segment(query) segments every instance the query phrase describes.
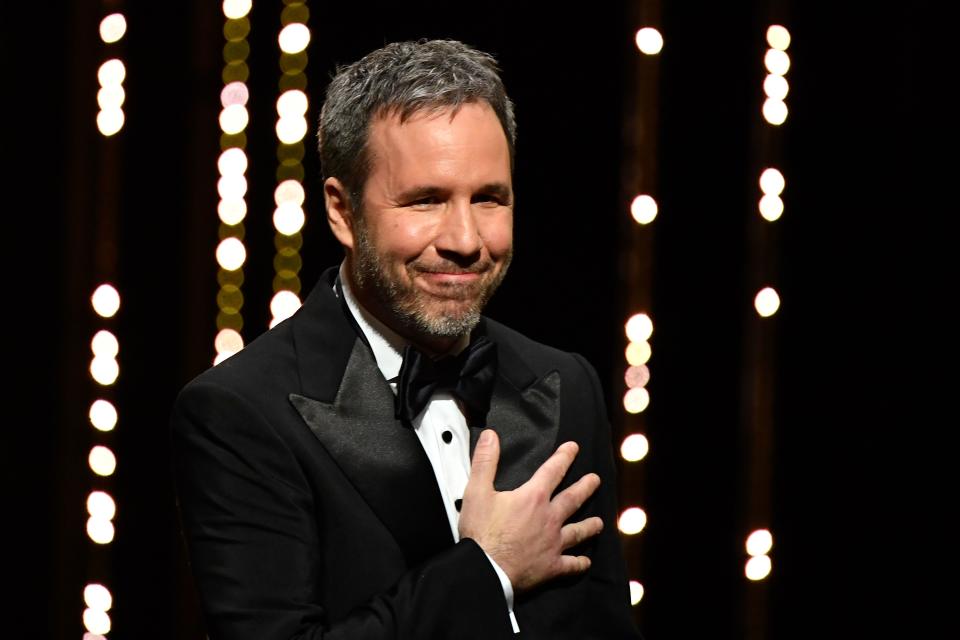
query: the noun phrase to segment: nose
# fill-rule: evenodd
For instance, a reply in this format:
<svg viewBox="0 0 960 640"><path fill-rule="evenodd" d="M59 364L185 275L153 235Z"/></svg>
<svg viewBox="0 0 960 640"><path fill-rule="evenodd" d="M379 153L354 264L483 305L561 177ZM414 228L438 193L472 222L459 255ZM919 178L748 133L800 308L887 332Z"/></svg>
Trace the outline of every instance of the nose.
<svg viewBox="0 0 960 640"><path fill-rule="evenodd" d="M473 208L468 200L451 200L443 214L435 239L435 248L439 254L455 254L462 257L476 259L482 248L483 243Z"/></svg>

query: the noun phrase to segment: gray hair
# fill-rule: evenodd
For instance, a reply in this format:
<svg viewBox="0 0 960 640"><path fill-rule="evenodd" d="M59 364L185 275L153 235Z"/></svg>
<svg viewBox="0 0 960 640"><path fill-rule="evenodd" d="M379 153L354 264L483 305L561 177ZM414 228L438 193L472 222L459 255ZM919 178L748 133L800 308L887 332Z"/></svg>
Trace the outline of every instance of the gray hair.
<svg viewBox="0 0 960 640"><path fill-rule="evenodd" d="M513 104L507 95L494 57L454 40L423 40L391 43L346 66L340 66L327 89L325 101L321 112L318 139L323 178L336 177L345 185L355 212L359 215L362 209L362 192L370 170L370 155L367 146L370 123L377 117L398 114L402 123L421 111L436 112L452 108L454 115L464 103L486 101L499 119L507 138L511 167L513 169L516 128Z"/></svg>

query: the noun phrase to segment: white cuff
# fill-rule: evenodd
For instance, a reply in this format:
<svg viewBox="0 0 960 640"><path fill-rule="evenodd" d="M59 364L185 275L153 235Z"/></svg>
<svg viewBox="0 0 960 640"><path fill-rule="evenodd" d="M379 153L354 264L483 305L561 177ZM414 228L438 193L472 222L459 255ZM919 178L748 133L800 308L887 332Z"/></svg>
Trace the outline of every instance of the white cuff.
<svg viewBox="0 0 960 640"><path fill-rule="evenodd" d="M507 605L510 622L514 633L519 633L519 627L513 610L514 598L513 588L509 578L500 566L484 551L485 554L495 571L501 583Z"/></svg>

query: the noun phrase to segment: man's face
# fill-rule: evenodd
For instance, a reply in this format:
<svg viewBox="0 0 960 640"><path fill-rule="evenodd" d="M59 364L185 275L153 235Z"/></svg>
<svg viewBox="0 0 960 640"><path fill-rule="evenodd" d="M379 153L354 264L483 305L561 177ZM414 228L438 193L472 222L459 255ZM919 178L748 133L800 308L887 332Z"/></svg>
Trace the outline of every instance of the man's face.
<svg viewBox="0 0 960 640"><path fill-rule="evenodd" d="M372 121L369 136L371 170L363 192L363 213L354 217L350 272L359 300L377 317L400 334L431 347L443 349L476 326L482 308L505 276L512 254L513 194L507 138L493 110L485 103L467 103L451 118L452 110L416 114L403 125L395 114Z"/></svg>

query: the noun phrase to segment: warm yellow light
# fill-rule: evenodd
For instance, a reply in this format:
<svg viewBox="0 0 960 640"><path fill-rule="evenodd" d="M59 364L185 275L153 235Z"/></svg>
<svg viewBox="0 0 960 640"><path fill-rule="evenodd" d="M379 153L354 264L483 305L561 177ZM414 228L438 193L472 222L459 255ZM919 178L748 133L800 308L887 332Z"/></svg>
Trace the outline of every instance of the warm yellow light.
<svg viewBox="0 0 960 640"><path fill-rule="evenodd" d="M98 112L96 119L97 128L101 134L107 137L114 135L122 129L125 121L125 115L121 108L102 110Z"/></svg>
<svg viewBox="0 0 960 640"><path fill-rule="evenodd" d="M102 491L93 491L89 494L86 505L89 515L94 518L112 520L116 512L115 502L110 495Z"/></svg>
<svg viewBox="0 0 960 640"><path fill-rule="evenodd" d="M771 571L772 566L770 558L766 555L752 556L746 563L745 568L745 574L747 578L753 581L758 581L767 577Z"/></svg>
<svg viewBox="0 0 960 640"><path fill-rule="evenodd" d="M218 159L218 169L221 176L236 175L243 175L246 171L248 167L248 159L246 153L240 148L233 147L222 152Z"/></svg>
<svg viewBox="0 0 960 640"><path fill-rule="evenodd" d="M246 257L246 249L242 242L238 239L233 237L229 237L220 242L216 250L216 258L219 266L228 271L233 271L239 269L244 264Z"/></svg>
<svg viewBox="0 0 960 640"><path fill-rule="evenodd" d="M116 289L110 284L102 284L96 289L91 297L92 306L95 312L102 317L108 318L114 316L120 308L120 296Z"/></svg>
<svg viewBox="0 0 960 640"><path fill-rule="evenodd" d="M776 100L783 101L789 93L789 83L783 76L771 74L767 74L763 86L765 95L769 98Z"/></svg>
<svg viewBox="0 0 960 640"><path fill-rule="evenodd" d="M118 355L119 345L117 338L109 331L105 330L101 330L96 333L91 341L91 349L94 355L98 357L113 358Z"/></svg>
<svg viewBox="0 0 960 640"><path fill-rule="evenodd" d="M95 381L101 385L106 386L112 385L116 380L119 374L119 366L117 361L112 357L94 357L91 361L89 369L91 375Z"/></svg>
<svg viewBox="0 0 960 640"><path fill-rule="evenodd" d="M308 27L301 23L292 23L283 28L279 33L278 40L281 51L290 54L296 54L306 49L310 41L310 31Z"/></svg>
<svg viewBox="0 0 960 640"><path fill-rule="evenodd" d="M285 290L276 293L273 297L270 303L270 307L273 318L271 322L271 326L293 315L301 305L301 301L297 295L291 291Z"/></svg>
<svg viewBox="0 0 960 640"><path fill-rule="evenodd" d="M118 41L124 36L127 26L125 18L122 13L115 13L105 17L101 22L99 29L101 38L104 43L110 44Z"/></svg>
<svg viewBox="0 0 960 640"><path fill-rule="evenodd" d="M113 404L106 400L98 399L93 402L89 410L89 419L92 425L97 429L104 432L113 430L117 423L118 415L116 410Z"/></svg>
<svg viewBox="0 0 960 640"><path fill-rule="evenodd" d="M101 64L98 70L98 80L100 85L104 87L106 86L120 84L124 81L126 72L125 67L122 61L118 59L110 59Z"/></svg>
<svg viewBox="0 0 960 640"><path fill-rule="evenodd" d="M109 633L111 629L111 623L109 615L105 611L92 608L86 608L83 613L83 622L85 627L88 632L101 635Z"/></svg>
<svg viewBox="0 0 960 640"><path fill-rule="evenodd" d="M635 41L636 45L641 52L648 55L654 55L659 53L662 49L664 43L662 35L657 29L650 27L645 27L638 30L635 36Z"/></svg>
<svg viewBox="0 0 960 640"><path fill-rule="evenodd" d="M759 206L759 210L762 217L770 222L778 220L781 216L784 210L784 204L781 198L776 195L765 195L760 199Z"/></svg>
<svg viewBox="0 0 960 640"><path fill-rule="evenodd" d="M767 41L770 47L777 50L784 51L789 47L791 40L791 36L788 30L783 25L771 25L768 29L766 35Z"/></svg>
<svg viewBox="0 0 960 640"><path fill-rule="evenodd" d="M281 118L290 117L302 117L306 114L308 107L308 99L305 93L299 90L287 90L277 99L277 113Z"/></svg>
<svg viewBox="0 0 960 640"><path fill-rule="evenodd" d="M627 346L625 352L625 358L630 365L637 366L645 364L649 359L651 355L651 346L647 341L641 342L630 342Z"/></svg>
<svg viewBox="0 0 960 640"><path fill-rule="evenodd" d="M623 511L619 517L618 522L618 527L621 532L630 535L638 534L646 526L647 517L644 511L637 507L630 507Z"/></svg>
<svg viewBox="0 0 960 640"><path fill-rule="evenodd" d="M225 108L232 105L238 105L245 106L249 99L249 90L245 82L235 81L225 85L221 91L221 105Z"/></svg>
<svg viewBox="0 0 960 640"><path fill-rule="evenodd" d="M656 218L658 211L658 206L655 200L650 195L639 195L633 199L630 209L632 217L640 224L649 224Z"/></svg>
<svg viewBox="0 0 960 640"><path fill-rule="evenodd" d="M759 185L763 194L774 195L780 195L785 187L785 179L782 173L775 168L767 168L762 173L759 180Z"/></svg>
<svg viewBox="0 0 960 640"><path fill-rule="evenodd" d="M768 49L765 55L764 62L765 66L769 73L776 75L784 76L788 71L790 67L790 57L786 52L776 49Z"/></svg>
<svg viewBox="0 0 960 640"><path fill-rule="evenodd" d="M768 98L764 102L762 109L764 119L769 123L775 126L782 125L786 120L788 113L788 109L786 105L783 101Z"/></svg>
<svg viewBox="0 0 960 640"><path fill-rule="evenodd" d="M114 526L111 520L99 518L91 517L87 519L86 531L89 538L94 542L98 544L108 544L113 541L115 533Z"/></svg>
<svg viewBox="0 0 960 640"><path fill-rule="evenodd" d="M780 304L780 299L776 290L771 287L765 287L758 292L755 297L754 304L756 310L761 317L769 317L775 314L779 308Z"/></svg>
<svg viewBox="0 0 960 640"><path fill-rule="evenodd" d="M221 200L218 205L218 214L221 221L225 224L233 226L242 222L246 215L247 211L246 201L241 198L232 200Z"/></svg>
<svg viewBox="0 0 960 640"><path fill-rule="evenodd" d="M109 590L101 584L91 583L84 588L83 596L85 604L89 608L101 611L109 611L112 606L112 596Z"/></svg>
<svg viewBox="0 0 960 640"><path fill-rule="evenodd" d="M643 387L636 387L627 390L624 396L623 402L625 410L629 413L634 414L639 413L645 410L649 404L650 400L649 392Z"/></svg>
<svg viewBox="0 0 960 640"><path fill-rule="evenodd" d="M629 366L624 375L625 382L628 388L641 387L645 386L649 380L650 376L649 368L645 365Z"/></svg>
<svg viewBox="0 0 960 640"><path fill-rule="evenodd" d="M758 556L768 554L772 547L773 542L772 535L768 529L759 529L752 532L748 537L745 544L747 553L752 556Z"/></svg>
<svg viewBox="0 0 960 640"><path fill-rule="evenodd" d="M280 183L275 190L275 202L277 206L287 203L291 203L301 207L305 200L305 192L301 183L297 180L289 179Z"/></svg>
<svg viewBox="0 0 960 640"><path fill-rule="evenodd" d="M247 15L250 11L252 7L252 0L224 0L222 7L225 17L232 19L239 19Z"/></svg>
<svg viewBox="0 0 960 640"><path fill-rule="evenodd" d="M301 230L305 222L305 215L303 210L300 206L290 203L284 203L276 208L273 218L274 226L279 233L286 235L293 235Z"/></svg>
<svg viewBox="0 0 960 640"><path fill-rule="evenodd" d="M276 124L276 133L278 140L286 144L293 144L300 141L306 136L308 129L308 125L305 118L301 117L281 117Z"/></svg>
<svg viewBox="0 0 960 640"><path fill-rule="evenodd" d="M631 605L635 606L641 601L644 594L644 588L640 582L632 580L629 583Z"/></svg>
<svg viewBox="0 0 960 640"><path fill-rule="evenodd" d="M215 349L218 353L224 352L235 353L243 349L244 345L243 338L236 330L230 329L223 329L216 335L214 343Z"/></svg>
<svg viewBox="0 0 960 640"><path fill-rule="evenodd" d="M642 434L630 434L623 440L620 450L623 459L630 462L635 462L644 458L649 451L649 446L648 439Z"/></svg>
<svg viewBox="0 0 960 640"><path fill-rule="evenodd" d="M239 133L245 129L249 121L249 115L244 105L240 104L231 104L222 110L219 117L219 123L222 131L228 134L234 134Z"/></svg>
<svg viewBox="0 0 960 640"><path fill-rule="evenodd" d="M109 476L113 474L116 468L116 460L115 456L111 450L104 446L96 446L92 448L88 457L88 463L92 471L99 476Z"/></svg>
<svg viewBox="0 0 960 640"><path fill-rule="evenodd" d="M111 84L99 89L97 95L97 102L100 109L105 111L118 110L121 108L125 100L125 91L122 85L118 84Z"/></svg>
<svg viewBox="0 0 960 640"><path fill-rule="evenodd" d="M653 329L653 323L649 316L645 313L638 313L630 317L625 326L626 334L630 341L637 342L647 341L651 337Z"/></svg>
<svg viewBox="0 0 960 640"><path fill-rule="evenodd" d="M221 199L228 200L239 200L244 198L248 188L247 181L244 175L240 174L233 174L229 175L224 175L218 180L217 189Z"/></svg>

